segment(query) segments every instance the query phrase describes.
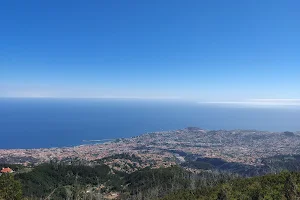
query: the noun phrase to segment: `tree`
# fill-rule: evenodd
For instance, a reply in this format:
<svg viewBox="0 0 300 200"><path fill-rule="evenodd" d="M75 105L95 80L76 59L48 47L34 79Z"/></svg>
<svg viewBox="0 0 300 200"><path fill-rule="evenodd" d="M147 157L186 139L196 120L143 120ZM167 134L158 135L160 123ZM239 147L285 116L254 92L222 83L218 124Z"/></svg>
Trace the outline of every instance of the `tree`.
<svg viewBox="0 0 300 200"><path fill-rule="evenodd" d="M230 198L228 197L229 187L227 185L223 185L217 195L217 200L227 200Z"/></svg>
<svg viewBox="0 0 300 200"><path fill-rule="evenodd" d="M20 182L14 179L13 175L11 174L2 174L0 177L0 199L1 199L20 200L22 197L22 187Z"/></svg>
<svg viewBox="0 0 300 200"><path fill-rule="evenodd" d="M296 200L297 198L297 187L291 175L292 174L289 174L286 179L284 186L284 190L286 199L289 200Z"/></svg>
<svg viewBox="0 0 300 200"><path fill-rule="evenodd" d="M227 199L227 194L225 190L222 188L219 192L217 196L217 200L227 200L228 198Z"/></svg>

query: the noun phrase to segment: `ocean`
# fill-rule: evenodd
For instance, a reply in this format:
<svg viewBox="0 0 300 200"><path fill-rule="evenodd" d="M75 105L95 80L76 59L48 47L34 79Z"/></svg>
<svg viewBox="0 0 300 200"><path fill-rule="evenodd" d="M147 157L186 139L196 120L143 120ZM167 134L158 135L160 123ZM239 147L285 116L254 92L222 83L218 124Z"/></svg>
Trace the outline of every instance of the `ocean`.
<svg viewBox="0 0 300 200"><path fill-rule="evenodd" d="M17 148L42 148L72 146L85 144L84 140L96 140L122 138L135 136L149 132L180 129L192 126L210 130L221 129L252 129L274 131L300 131L300 109L268 108L244 108L224 107L213 105L207 105L190 102L150 100L83 99L14 99L4 98L0 100L0 149Z"/></svg>

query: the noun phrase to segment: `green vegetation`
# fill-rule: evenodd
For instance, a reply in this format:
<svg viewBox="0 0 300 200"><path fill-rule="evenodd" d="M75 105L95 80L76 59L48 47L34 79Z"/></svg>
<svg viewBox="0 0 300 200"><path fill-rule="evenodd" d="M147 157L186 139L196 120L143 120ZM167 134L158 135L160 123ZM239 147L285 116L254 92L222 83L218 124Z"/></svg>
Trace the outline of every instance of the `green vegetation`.
<svg viewBox="0 0 300 200"><path fill-rule="evenodd" d="M270 169L268 165L262 167L258 167L250 165L240 164L242 163L227 162L221 159L217 158L206 158L196 157L193 154L185 156L186 162L182 163L181 166L190 168L194 169L209 170L213 170L226 172L238 174L242 176L249 177L261 175L264 175L270 172Z"/></svg>
<svg viewBox="0 0 300 200"><path fill-rule="evenodd" d="M10 200L18 200L22 199L22 187L20 182L14 179L13 175L11 174L2 174L0 177L0 199L3 200L9 199Z"/></svg>
<svg viewBox="0 0 300 200"><path fill-rule="evenodd" d="M165 168L153 169L147 168L137 171L131 174L127 175L125 179L128 186L127 191L129 193L122 198L127 199L154 199L162 197L166 195L175 191L181 190L185 190L193 188L209 188L236 178L233 174L203 171L202 173L196 174L189 172L178 166L171 166L173 167Z"/></svg>
<svg viewBox="0 0 300 200"><path fill-rule="evenodd" d="M93 196L100 194L107 193L111 191L116 191L120 193L122 199L138 199L142 197L145 199L154 199L162 197L178 190L192 189L207 187L212 187L237 177L231 174L212 172L205 172L198 174L191 173L178 166L174 166L169 168L165 168L153 169L147 168L128 174L111 170L108 166L101 164L92 166L82 165L70 165L55 163L50 163L37 166L29 172L25 173L19 173L15 174L15 178L21 182L24 196L28 199L44 199L48 197L48 199L86 199L88 194L93 194Z"/></svg>
<svg viewBox="0 0 300 200"><path fill-rule="evenodd" d="M80 165L67 165L55 163L51 163L49 164L43 164L38 166L28 173L16 174L16 178L20 180L23 186L23 192L26 197L32 197L44 198L52 193L51 197L55 199L65 199L68 196L80 195L76 193L81 193L85 191L88 186L95 186L103 184L109 185L108 190L121 190L120 185L121 187L122 183L119 176L112 174L110 168L105 165L88 166Z"/></svg>
<svg viewBox="0 0 300 200"><path fill-rule="evenodd" d="M151 169L150 167L138 170L129 174L111 169L110 167L104 164L104 161L117 159L121 159L140 162L140 158L129 154L122 154L113 156L94 162L81 164L78 162L58 163L54 162L40 165L35 167L30 170L26 170L21 166L14 166L4 165L16 169L17 173L11 174L3 174L0 177L0 200L8 199L17 200L24 198L32 200L43 199L53 199L57 200L70 199L103 199L103 195L113 191L118 192L120 199L129 200L151 199L155 200L159 199L166 200L236 200L295 200L300 198L300 172L285 171L280 173L261 176L257 176L250 178L243 178L234 173L226 172L226 170L215 170L216 166L220 169L232 166L237 169L237 165L216 159L207 159L189 160L187 164L192 164L205 170L199 170L197 174L187 171L180 166L174 166L167 168L163 168ZM295 170L300 157L287 155L289 156L280 156L264 159L265 167L276 166ZM246 170L242 166L239 170Z"/></svg>
<svg viewBox="0 0 300 200"><path fill-rule="evenodd" d="M300 171L300 155L280 155L276 156L263 159L262 162L268 170L269 173L276 173L280 172L284 170L291 171Z"/></svg>
<svg viewBox="0 0 300 200"><path fill-rule="evenodd" d="M185 156L186 162L182 163L181 166L195 169L210 170L217 170L227 172L235 173L245 177L249 177L258 176L264 175L272 173L279 173L285 170L290 171L300 171L300 155L281 155L265 158L262 159L262 166L257 166L247 165L239 163L227 162L221 159L217 158L203 158L195 157L193 154Z"/></svg>
<svg viewBox="0 0 300 200"><path fill-rule="evenodd" d="M186 200L190 199L192 200L196 199L203 200L219 200L223 199L232 200L258 200L262 199L269 200L290 200L299 199L300 195L300 172L283 172L279 174L266 175L259 177L248 178L238 179L224 183L212 188L200 188L193 190L188 189L179 191L176 192L163 198L163 200Z"/></svg>

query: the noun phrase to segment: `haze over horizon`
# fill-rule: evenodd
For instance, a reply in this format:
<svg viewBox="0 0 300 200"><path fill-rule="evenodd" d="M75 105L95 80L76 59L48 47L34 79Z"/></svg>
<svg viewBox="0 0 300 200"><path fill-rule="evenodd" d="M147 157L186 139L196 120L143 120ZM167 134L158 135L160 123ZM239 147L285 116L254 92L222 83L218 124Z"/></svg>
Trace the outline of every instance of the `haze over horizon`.
<svg viewBox="0 0 300 200"><path fill-rule="evenodd" d="M299 80L300 70L300 14L298 10L300 2L295 0L281 1L277 0L255 1L190 1L186 2L174 0L158 1L129 1L124 2L108 1L38 1L31 0L27 1L9 1L1 3L0 22L1 26L0 61L0 97L35 98L118 98L191 100L195 102L216 104L300 106Z"/></svg>

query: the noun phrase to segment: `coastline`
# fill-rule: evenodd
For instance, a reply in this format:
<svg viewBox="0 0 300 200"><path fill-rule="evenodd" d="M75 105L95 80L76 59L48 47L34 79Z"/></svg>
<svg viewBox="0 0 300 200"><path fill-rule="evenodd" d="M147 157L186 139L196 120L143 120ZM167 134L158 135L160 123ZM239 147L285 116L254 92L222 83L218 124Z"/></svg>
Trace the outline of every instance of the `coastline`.
<svg viewBox="0 0 300 200"><path fill-rule="evenodd" d="M0 149L0 162L13 163L39 163L48 162L54 159L60 161L72 159L74 158L89 161L97 160L117 154L133 154L145 160L150 159L154 159L157 165L168 165L168 160L171 160L179 154L188 154L197 157L216 158L221 159L227 162L233 162L251 165L260 165L261 159L267 157L283 154L300 154L300 132L275 132L252 130L206 130L193 127L170 131L147 133L138 136L127 138L121 138L106 142L93 144L86 144L67 147L38 148L36 149Z"/></svg>

